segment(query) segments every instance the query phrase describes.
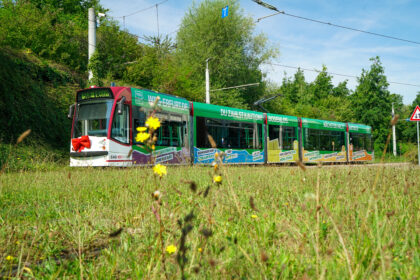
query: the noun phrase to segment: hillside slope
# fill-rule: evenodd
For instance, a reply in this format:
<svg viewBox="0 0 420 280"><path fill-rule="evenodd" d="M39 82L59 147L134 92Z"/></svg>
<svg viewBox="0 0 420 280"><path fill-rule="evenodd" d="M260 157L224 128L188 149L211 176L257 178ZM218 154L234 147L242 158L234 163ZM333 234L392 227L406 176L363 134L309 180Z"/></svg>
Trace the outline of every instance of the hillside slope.
<svg viewBox="0 0 420 280"><path fill-rule="evenodd" d="M6 48L0 48L0 142L2 146L0 150L0 163L2 164L7 156L9 143L14 143L21 133L28 129L33 131L25 141L26 148L31 147L33 151L29 154L40 154L42 150L67 151L69 143L70 122L67 118L68 106L74 102L75 91L84 86L81 75L67 70L65 66L53 64L39 59L31 53L13 50Z"/></svg>
<svg viewBox="0 0 420 280"><path fill-rule="evenodd" d="M81 78L78 75L65 70L65 68L58 65L52 65L39 59L32 55L7 49L0 49L0 111L2 115L0 119L0 139L7 143L15 140L21 133L27 129L32 129L32 138L49 144L56 148L60 148L67 145L69 137L69 133L70 121L66 119L68 107L73 101L75 92L82 85L76 81Z"/></svg>

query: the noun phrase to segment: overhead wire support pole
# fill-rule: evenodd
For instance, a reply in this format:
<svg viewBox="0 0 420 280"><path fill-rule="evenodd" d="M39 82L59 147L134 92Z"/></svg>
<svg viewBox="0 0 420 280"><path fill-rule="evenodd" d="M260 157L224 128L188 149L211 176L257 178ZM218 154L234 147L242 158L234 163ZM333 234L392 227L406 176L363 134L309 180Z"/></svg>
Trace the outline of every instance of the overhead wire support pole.
<svg viewBox="0 0 420 280"><path fill-rule="evenodd" d="M396 156L397 156L396 138L396 131L395 124L393 124L392 127L393 143L393 155ZM392 117L393 119L395 115L394 108L394 103L392 103Z"/></svg>
<svg viewBox="0 0 420 280"><path fill-rule="evenodd" d="M88 11L88 60L89 58L88 64L96 49L96 17L94 8L89 8ZM90 82L92 80L93 76L92 70L89 70L88 78Z"/></svg>
<svg viewBox="0 0 420 280"><path fill-rule="evenodd" d="M206 61L205 79L206 92L205 93L206 97L205 95L206 103L209 104L210 104L210 81L209 72L208 61L212 58L207 58Z"/></svg>
<svg viewBox="0 0 420 280"><path fill-rule="evenodd" d="M420 151L419 136L419 121L417 121L417 134L418 150L418 164L420 167Z"/></svg>

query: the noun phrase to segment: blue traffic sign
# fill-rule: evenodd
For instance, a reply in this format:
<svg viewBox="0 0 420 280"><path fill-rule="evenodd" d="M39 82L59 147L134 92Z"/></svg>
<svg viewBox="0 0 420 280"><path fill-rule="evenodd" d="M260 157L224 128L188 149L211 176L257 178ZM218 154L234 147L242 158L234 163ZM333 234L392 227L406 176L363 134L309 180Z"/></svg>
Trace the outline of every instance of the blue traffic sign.
<svg viewBox="0 0 420 280"><path fill-rule="evenodd" d="M227 6L223 8L222 11L222 16L220 17L224 18L228 16L228 12L229 6Z"/></svg>

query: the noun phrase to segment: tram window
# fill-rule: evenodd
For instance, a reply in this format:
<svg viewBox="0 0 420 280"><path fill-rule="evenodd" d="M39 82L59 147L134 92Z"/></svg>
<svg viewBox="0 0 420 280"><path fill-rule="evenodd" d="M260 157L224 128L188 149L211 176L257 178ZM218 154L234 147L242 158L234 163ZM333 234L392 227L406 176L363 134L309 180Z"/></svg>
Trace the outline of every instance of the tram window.
<svg viewBox="0 0 420 280"><path fill-rule="evenodd" d="M77 111L77 120L75 124L74 137L79 137L83 135L107 137L107 129L109 118L110 113L112 108L112 102L108 101L109 102L94 103L80 104L80 105Z"/></svg>
<svg viewBox="0 0 420 280"><path fill-rule="evenodd" d="M196 117L196 122L195 126L196 132L196 142L197 147L203 148L207 147L211 147L209 141L208 142L207 132L208 134L207 128L205 123L206 121L206 119L202 117Z"/></svg>
<svg viewBox="0 0 420 280"><path fill-rule="evenodd" d="M174 146L179 147L187 145L185 138L188 138L185 136L187 129L187 116L176 114L163 113L161 112L154 115L159 119L161 124L159 128L155 132L157 139L155 145L160 146ZM137 109L136 113L133 113L133 115L135 127L144 126L147 118L147 114L151 112L141 109ZM140 142L136 142L135 139L137 133L136 129L133 135L133 142L136 144L143 144Z"/></svg>
<svg viewBox="0 0 420 280"><path fill-rule="evenodd" d="M196 117L197 141L197 146L200 148L210 148L211 145L206 134L210 134L214 140L218 148L251 149L260 149L262 145L262 128L261 124L251 123L246 123L224 120Z"/></svg>
<svg viewBox="0 0 420 280"><path fill-rule="evenodd" d="M372 144L371 135L369 134L365 134L365 149L369 152L373 151L372 150Z"/></svg>
<svg viewBox="0 0 420 280"><path fill-rule="evenodd" d="M353 151L358 151L365 150L371 152L372 150L371 140L371 136L370 134L358 133L350 133L350 144L354 145L353 146Z"/></svg>
<svg viewBox="0 0 420 280"><path fill-rule="evenodd" d="M322 130L306 128L304 130L304 135L305 139L304 144L304 148L307 150L331 151L341 151L343 145L345 145L344 138L344 132L336 131Z"/></svg>
<svg viewBox="0 0 420 280"><path fill-rule="evenodd" d="M138 127L142 127L145 125L146 119L146 112L139 107L135 106L132 107L133 123L133 143L135 143L136 133L137 135L137 129Z"/></svg>
<svg viewBox="0 0 420 280"><path fill-rule="evenodd" d="M278 140L279 148L279 149L284 150L292 150L293 148L293 143L296 139L297 141L296 132L296 128L294 127L282 126L270 125L269 128L269 138L270 140L274 140L274 139Z"/></svg>
<svg viewBox="0 0 420 280"><path fill-rule="evenodd" d="M182 121L182 117L179 115L169 114L160 117L161 121L161 127L158 129L157 134L158 139L155 145L164 146L176 146L178 147L183 146L183 136L182 132L186 127L186 121Z"/></svg>
<svg viewBox="0 0 420 280"><path fill-rule="evenodd" d="M118 113L119 112L115 111L111 129L111 138L112 138L122 143L128 144L129 142L129 107L125 104L123 108L122 114L118 114Z"/></svg>

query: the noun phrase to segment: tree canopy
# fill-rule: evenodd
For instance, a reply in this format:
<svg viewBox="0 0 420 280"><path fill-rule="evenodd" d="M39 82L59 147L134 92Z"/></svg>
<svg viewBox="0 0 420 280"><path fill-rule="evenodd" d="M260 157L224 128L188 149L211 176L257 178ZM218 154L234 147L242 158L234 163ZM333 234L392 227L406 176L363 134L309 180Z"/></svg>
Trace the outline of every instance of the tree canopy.
<svg viewBox="0 0 420 280"><path fill-rule="evenodd" d="M239 105L236 100L243 100L243 107L247 107L259 98L264 93L264 74L260 68L261 64L277 56L277 49L268 46L266 37L262 34L254 35L254 22L252 18L245 16L237 1L215 0L206 0L197 5L194 3L184 17L177 35L176 42L177 46L176 53L177 61L181 67L187 67L190 72L189 78L196 81L194 99L204 101L205 75L205 62L209 58L210 80L211 88L215 89L253 83L261 83L260 86L228 91L223 91L210 95L219 103L225 105ZM221 10L229 3L229 16L221 19Z"/></svg>

